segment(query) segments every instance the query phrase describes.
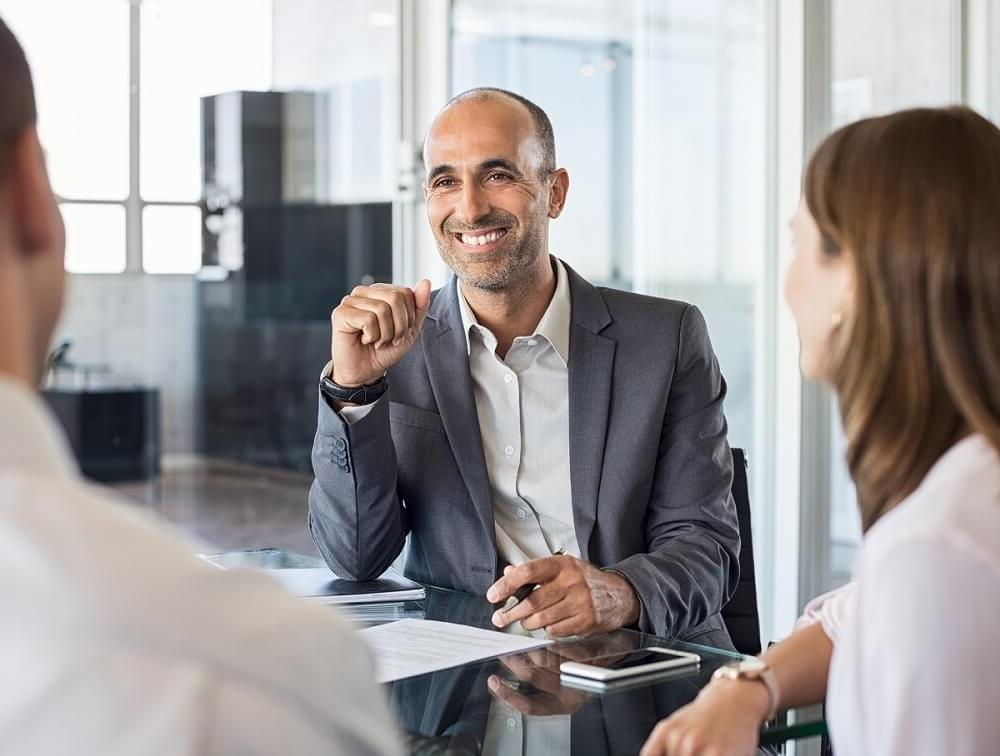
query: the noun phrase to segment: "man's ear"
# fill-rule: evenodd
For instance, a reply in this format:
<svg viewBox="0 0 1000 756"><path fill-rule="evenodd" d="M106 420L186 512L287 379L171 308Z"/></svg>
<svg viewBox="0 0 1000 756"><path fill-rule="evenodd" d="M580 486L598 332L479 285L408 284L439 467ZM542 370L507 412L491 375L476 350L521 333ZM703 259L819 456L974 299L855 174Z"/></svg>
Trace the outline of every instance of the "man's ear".
<svg viewBox="0 0 1000 756"><path fill-rule="evenodd" d="M564 209L569 187L569 179L568 172L564 169L556 169L551 176L552 185L549 194L549 199L548 218L555 219L559 217Z"/></svg>
<svg viewBox="0 0 1000 756"><path fill-rule="evenodd" d="M55 236L59 232L52 219L55 203L36 129L32 126L23 130L11 143L9 174L12 204L12 218L17 246L22 253L33 255L50 251L57 247Z"/></svg>

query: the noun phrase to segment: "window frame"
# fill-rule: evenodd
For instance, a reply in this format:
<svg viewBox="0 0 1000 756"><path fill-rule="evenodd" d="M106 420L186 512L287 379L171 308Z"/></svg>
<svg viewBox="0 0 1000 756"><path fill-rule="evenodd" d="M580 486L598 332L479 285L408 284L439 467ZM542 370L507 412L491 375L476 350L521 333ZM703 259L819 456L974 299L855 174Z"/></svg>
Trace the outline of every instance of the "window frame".
<svg viewBox="0 0 1000 756"><path fill-rule="evenodd" d="M129 26L129 134L128 155L129 187L127 196L123 199L81 199L64 195L57 195L58 204L102 206L118 206L125 210L125 269L119 273L75 272L71 275L92 276L115 276L140 274L161 277L197 275L197 272L173 273L147 272L144 266L143 235L143 215L146 207L192 207L201 209L201 202L181 201L147 201L142 198L140 190L141 161L140 157L141 131L140 124L141 84L141 7L144 0L128 0L130 13Z"/></svg>

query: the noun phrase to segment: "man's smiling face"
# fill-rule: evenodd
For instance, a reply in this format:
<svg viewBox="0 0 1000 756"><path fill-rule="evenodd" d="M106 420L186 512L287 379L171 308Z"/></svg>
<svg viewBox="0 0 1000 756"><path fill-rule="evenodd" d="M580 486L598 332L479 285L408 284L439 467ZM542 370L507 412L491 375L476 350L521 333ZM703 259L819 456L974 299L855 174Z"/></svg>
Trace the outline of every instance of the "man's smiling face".
<svg viewBox="0 0 1000 756"><path fill-rule="evenodd" d="M542 150L529 109L508 97L494 96L462 100L447 107L434 122L425 142L425 160L428 168L425 184L428 217L442 258L466 286L498 292L517 284L536 267L539 256L547 254L551 179L540 174Z"/></svg>

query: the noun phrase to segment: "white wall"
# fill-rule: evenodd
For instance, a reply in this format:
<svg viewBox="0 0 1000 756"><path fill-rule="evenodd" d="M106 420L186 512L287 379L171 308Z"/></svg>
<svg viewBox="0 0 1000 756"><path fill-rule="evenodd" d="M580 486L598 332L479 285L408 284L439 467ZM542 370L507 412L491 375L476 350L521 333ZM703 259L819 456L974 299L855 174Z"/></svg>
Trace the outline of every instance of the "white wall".
<svg viewBox="0 0 1000 756"><path fill-rule="evenodd" d="M69 277L69 291L62 321L56 332L56 342L68 339L74 343L69 357L73 362L108 366L114 373L161 389L161 426L163 449L166 454L184 455L193 453L195 440L197 341L197 317L196 284L192 276L156 276L127 274L114 276L94 275L73 275Z"/></svg>

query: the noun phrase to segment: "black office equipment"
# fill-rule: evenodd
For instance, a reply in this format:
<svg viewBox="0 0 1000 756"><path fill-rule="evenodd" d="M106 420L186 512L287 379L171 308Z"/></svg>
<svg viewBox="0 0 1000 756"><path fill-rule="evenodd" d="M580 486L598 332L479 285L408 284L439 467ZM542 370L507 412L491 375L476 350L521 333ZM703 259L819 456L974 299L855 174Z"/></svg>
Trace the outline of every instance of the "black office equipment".
<svg viewBox="0 0 1000 756"><path fill-rule="evenodd" d="M160 471L160 412L159 391L147 388L108 388L104 389L49 389L41 392L63 427L85 477L103 483L157 479Z"/></svg>

